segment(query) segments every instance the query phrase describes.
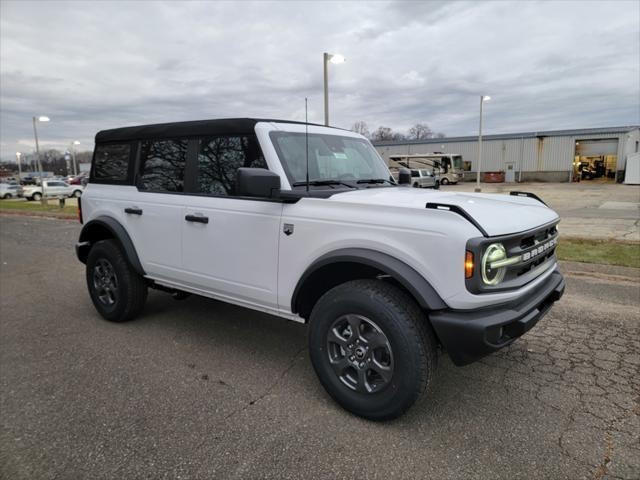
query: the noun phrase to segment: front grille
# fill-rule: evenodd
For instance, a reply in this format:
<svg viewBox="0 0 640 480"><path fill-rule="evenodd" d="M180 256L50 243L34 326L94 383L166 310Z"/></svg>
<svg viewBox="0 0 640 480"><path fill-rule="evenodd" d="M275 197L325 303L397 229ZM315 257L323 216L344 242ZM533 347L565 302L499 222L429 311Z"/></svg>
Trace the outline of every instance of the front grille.
<svg viewBox="0 0 640 480"><path fill-rule="evenodd" d="M557 222L534 229L516 234L494 237L473 239L467 243L467 249L473 251L477 262L475 267L479 272L482 267L480 261L487 247L493 243L500 243L504 246L507 253L507 259L520 258L517 262L506 267L505 277L498 286L489 286L483 283L478 275L466 280L467 287L472 293L492 292L516 289L525 285L533 280L546 271L545 264L549 264L555 260L558 233Z"/></svg>

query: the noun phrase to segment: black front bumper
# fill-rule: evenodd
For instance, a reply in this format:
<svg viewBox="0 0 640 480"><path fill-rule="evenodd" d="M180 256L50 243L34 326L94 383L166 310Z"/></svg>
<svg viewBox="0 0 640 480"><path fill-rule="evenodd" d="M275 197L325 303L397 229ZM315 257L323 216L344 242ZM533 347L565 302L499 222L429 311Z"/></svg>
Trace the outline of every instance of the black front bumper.
<svg viewBox="0 0 640 480"><path fill-rule="evenodd" d="M561 273L556 269L542 285L525 297L515 302L472 311L448 310L433 312L429 317L438 337L454 363L459 366L471 363L488 354L507 346L534 326L549 310L555 301L562 297L565 287L565 282Z"/></svg>

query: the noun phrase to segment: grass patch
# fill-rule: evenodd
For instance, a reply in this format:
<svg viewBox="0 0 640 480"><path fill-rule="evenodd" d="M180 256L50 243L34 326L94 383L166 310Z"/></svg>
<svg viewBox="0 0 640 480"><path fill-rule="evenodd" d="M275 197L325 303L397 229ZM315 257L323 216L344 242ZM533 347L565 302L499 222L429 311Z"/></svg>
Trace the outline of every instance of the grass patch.
<svg viewBox="0 0 640 480"><path fill-rule="evenodd" d="M53 214L76 215L77 213L77 207L67 205L61 209L58 205L56 199L55 204L53 201L44 206L38 201L0 201L0 210L11 211L18 211L34 213L43 213L49 215Z"/></svg>
<svg viewBox="0 0 640 480"><path fill-rule="evenodd" d="M581 239L570 239L560 238L557 249L557 255L560 260L566 260L580 262L623 266L640 268L640 244L636 243L628 243L612 241L604 241Z"/></svg>

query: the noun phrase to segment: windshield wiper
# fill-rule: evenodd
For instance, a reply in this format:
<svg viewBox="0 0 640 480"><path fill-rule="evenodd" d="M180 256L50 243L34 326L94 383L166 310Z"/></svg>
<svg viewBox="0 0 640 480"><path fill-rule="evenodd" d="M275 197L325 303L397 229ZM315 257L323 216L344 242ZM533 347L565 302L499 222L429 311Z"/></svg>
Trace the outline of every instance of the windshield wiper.
<svg viewBox="0 0 640 480"><path fill-rule="evenodd" d="M350 184L337 180L331 180L313 180L308 182L309 186L325 186L338 185L342 185L346 186L350 188L358 188ZM300 186L307 186L307 181L301 181L299 182L295 182L291 185L295 187Z"/></svg>
<svg viewBox="0 0 640 480"><path fill-rule="evenodd" d="M362 179L357 181L356 183L361 184L381 184L387 182L392 185L395 185L395 183L390 181L390 180L382 178L376 178L378 179L371 178L373 179Z"/></svg>

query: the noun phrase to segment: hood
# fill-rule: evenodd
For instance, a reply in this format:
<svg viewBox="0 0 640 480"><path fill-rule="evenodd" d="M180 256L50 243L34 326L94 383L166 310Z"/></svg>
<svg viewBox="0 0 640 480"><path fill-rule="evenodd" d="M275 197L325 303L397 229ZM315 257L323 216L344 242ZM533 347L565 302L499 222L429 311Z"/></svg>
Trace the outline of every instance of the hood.
<svg viewBox="0 0 640 480"><path fill-rule="evenodd" d="M410 208L426 210L426 203L432 202L458 206L464 210L491 236L505 235L525 231L549 223L558 219L557 213L543 204L532 198L498 194L493 194L453 192L438 190L427 190L405 187L386 187L365 189L336 194L330 197L330 201L355 204L393 206L401 208Z"/></svg>

